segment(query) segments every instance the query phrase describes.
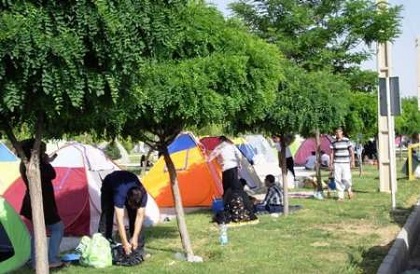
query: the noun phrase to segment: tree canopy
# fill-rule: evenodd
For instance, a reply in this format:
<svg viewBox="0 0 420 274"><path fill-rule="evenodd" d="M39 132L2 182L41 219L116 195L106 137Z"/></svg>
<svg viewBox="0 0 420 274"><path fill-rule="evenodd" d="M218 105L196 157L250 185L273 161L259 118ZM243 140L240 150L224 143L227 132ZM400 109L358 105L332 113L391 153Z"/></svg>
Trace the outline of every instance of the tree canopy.
<svg viewBox="0 0 420 274"><path fill-rule="evenodd" d="M38 151L42 137L60 137L64 134L78 133L91 130L102 135L105 127L107 134L115 135L126 117L126 112L117 110L113 106L118 105L124 109L125 102L130 101L132 85L138 82L137 78L138 74L132 72L142 64L144 58L154 55L150 50L150 42L155 46L163 44L156 40L156 35L164 35L159 28L161 24L170 22L170 16L165 16L178 8L183 8L186 1L116 1L24 1L0 1L0 130L7 135L27 166L34 220L37 254L44 257L37 257L37 272L46 273L48 269L45 248L45 233L42 209L38 158L25 159L17 139L15 132L24 127L28 129L28 134L36 137L34 151ZM150 39L139 39L147 36Z"/></svg>
<svg viewBox="0 0 420 274"><path fill-rule="evenodd" d="M364 61L368 60L372 54L363 45L370 45L375 42L384 42L396 38L399 33L399 13L402 7L396 6L388 6L379 13L377 4L372 0L355 0L351 1L343 0L321 1L304 0L300 1L290 0L260 0L254 1L242 0L231 5L234 15L242 19L252 31L264 39L278 46L282 53L289 59L308 71L331 69L333 73L353 74L359 72L357 68Z"/></svg>
<svg viewBox="0 0 420 274"><path fill-rule="evenodd" d="M407 135L411 136L414 134L420 134L420 114L418 108L418 103L416 97L402 98L402 106L401 115L395 117L395 130L397 135Z"/></svg>
<svg viewBox="0 0 420 274"><path fill-rule="evenodd" d="M174 28L174 34L168 42L172 47L160 48L160 52L166 50L165 58L153 58L139 68L139 84L135 92L139 108L132 115L127 129L134 136L142 135L142 130L148 131L165 140L163 145L167 146L180 131L190 126L200 127L216 122L223 122L237 119L247 123L260 119L264 116L264 108L273 101L278 82L281 77L280 64L280 54L274 47L269 45L262 40L247 33L245 29L234 21L227 22L217 10L201 4L191 4L177 23L167 27ZM137 134L128 128L138 128Z"/></svg>

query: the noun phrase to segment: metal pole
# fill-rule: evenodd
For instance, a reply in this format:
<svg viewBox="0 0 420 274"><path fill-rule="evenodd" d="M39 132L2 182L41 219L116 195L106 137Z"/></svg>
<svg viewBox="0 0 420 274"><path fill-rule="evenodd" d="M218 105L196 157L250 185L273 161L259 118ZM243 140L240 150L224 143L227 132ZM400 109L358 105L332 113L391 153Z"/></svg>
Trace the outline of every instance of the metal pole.
<svg viewBox="0 0 420 274"><path fill-rule="evenodd" d="M393 130L389 130L388 135L388 140L389 144L388 148L389 152L390 170L390 185L391 195L392 209L394 210L396 207L396 199L395 194L396 190L396 186L395 163L394 137L394 133ZM386 80L386 89L387 117L387 123L388 129L393 129L393 118L391 114L391 98L389 82L389 77L387 77Z"/></svg>

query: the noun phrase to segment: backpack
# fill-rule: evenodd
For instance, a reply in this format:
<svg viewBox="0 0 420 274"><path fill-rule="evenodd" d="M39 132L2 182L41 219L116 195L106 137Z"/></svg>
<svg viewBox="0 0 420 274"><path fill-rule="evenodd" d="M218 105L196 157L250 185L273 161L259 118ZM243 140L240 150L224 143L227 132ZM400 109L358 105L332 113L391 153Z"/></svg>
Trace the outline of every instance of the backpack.
<svg viewBox="0 0 420 274"><path fill-rule="evenodd" d="M143 252L139 249L133 251L130 255L126 255L122 245L119 242L118 244L112 243L111 246L112 259L112 263L115 265L126 266L134 266L139 264L143 262L144 261Z"/></svg>

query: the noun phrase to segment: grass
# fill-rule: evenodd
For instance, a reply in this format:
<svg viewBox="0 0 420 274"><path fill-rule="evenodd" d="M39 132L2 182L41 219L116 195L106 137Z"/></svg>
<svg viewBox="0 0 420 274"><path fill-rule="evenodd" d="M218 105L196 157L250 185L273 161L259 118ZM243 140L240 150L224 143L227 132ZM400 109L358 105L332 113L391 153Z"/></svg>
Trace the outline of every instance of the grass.
<svg viewBox="0 0 420 274"><path fill-rule="evenodd" d="M71 266L60 271L60 273L209 273L356 273L375 273L411 211L419 196L420 190L419 181L409 182L398 173L397 211L391 212L391 194L378 192L378 172L376 166L366 166L363 177L359 177L356 169L353 175L355 199L340 203L331 198L320 201L313 199L290 199L290 203L302 205L303 209L286 217L274 218L268 215L261 216L258 224L232 228L228 229L229 241L228 246L220 246L218 239L218 228L210 222L212 214L208 209L186 215L187 225L195 254L204 258L204 263L191 263L175 260L174 253L182 251L180 239L175 220L147 229L147 251L153 255L149 260L136 267L111 267L104 269L96 269L77 266ZM31 273L27 268L23 268L16 273Z"/></svg>

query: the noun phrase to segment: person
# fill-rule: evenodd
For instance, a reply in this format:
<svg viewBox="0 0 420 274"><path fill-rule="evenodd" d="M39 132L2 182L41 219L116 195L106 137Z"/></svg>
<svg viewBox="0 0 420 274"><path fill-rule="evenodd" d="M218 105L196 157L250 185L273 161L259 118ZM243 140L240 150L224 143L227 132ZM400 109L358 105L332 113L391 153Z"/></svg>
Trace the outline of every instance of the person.
<svg viewBox="0 0 420 274"><path fill-rule="evenodd" d="M61 260L59 256L60 246L64 233L64 225L58 212L52 180L56 178L56 173L50 162L54 157L51 160L46 153L46 144L41 141L40 150L40 171L42 195L42 199L44 214L44 219L47 230L50 232L50 239L48 245L48 258L49 268L54 269L60 268L65 265ZM26 190L21 207L20 214L32 222L32 211L29 184L26 172L26 167L23 161L20 162L20 174L26 186ZM20 142L26 158L29 160L32 155L32 149L36 139L27 139ZM35 265L35 253L34 240L32 236L31 253L31 259L29 263L33 268Z"/></svg>
<svg viewBox="0 0 420 274"><path fill-rule="evenodd" d="M232 188L234 190L242 189L241 183L239 181L239 175L238 177L239 168L241 168L241 161L242 157L240 152L232 142L224 136L220 136L219 139L220 143L211 153L208 159L208 163L217 157L221 165L222 169L222 181L224 197L228 189Z"/></svg>
<svg viewBox="0 0 420 274"><path fill-rule="evenodd" d="M294 160L289 146L287 144L286 146L285 156L286 158L286 166L288 170L292 173L294 179L296 178L294 168ZM282 151L281 142L281 137L278 135L274 135L273 134L272 139L278 152L280 152Z"/></svg>
<svg viewBox="0 0 420 274"><path fill-rule="evenodd" d="M330 164L330 156L323 150L321 150L321 167L324 168L329 168Z"/></svg>
<svg viewBox="0 0 420 274"><path fill-rule="evenodd" d="M336 185L338 200L342 201L344 198L344 191L347 191L349 200L353 197L352 186L352 181L351 168L355 166L355 162L353 150L350 140L343 135L343 129L340 127L335 130L335 139L331 145L331 159L330 168L334 175L334 178Z"/></svg>
<svg viewBox="0 0 420 274"><path fill-rule="evenodd" d="M118 231L122 246L126 255L130 255L133 251L140 255L144 255L144 235L142 227L145 216L145 209L148 199L147 192L137 176L131 172L122 170L118 170L109 174L103 179L103 183L101 189L101 208L102 210L100 218L98 231L106 238L112 242L114 214L115 213ZM124 210L125 208L128 216L129 225L130 239L127 235L124 223Z"/></svg>
<svg viewBox="0 0 420 274"><path fill-rule="evenodd" d="M311 155L310 155L306 158L305 165L304 164L305 168L305 169L310 170L314 170L316 166L316 153L315 151L311 151Z"/></svg>
<svg viewBox="0 0 420 274"><path fill-rule="evenodd" d="M264 200L260 203L256 204L255 208L256 212L261 212L278 213L282 212L283 206L283 193L281 189L278 184L275 183L275 177L271 174L270 174L265 177L264 183L267 188L267 191Z"/></svg>
<svg viewBox="0 0 420 274"><path fill-rule="evenodd" d="M232 188L227 189L223 199L224 207L224 211L221 215L216 214L215 221L219 223L223 222L227 223L231 222L238 223L244 223L253 221L257 221L258 219L254 212L254 208L253 203L254 198L249 196L244 190L243 186L247 183L244 179L240 179L240 188L236 189Z"/></svg>

